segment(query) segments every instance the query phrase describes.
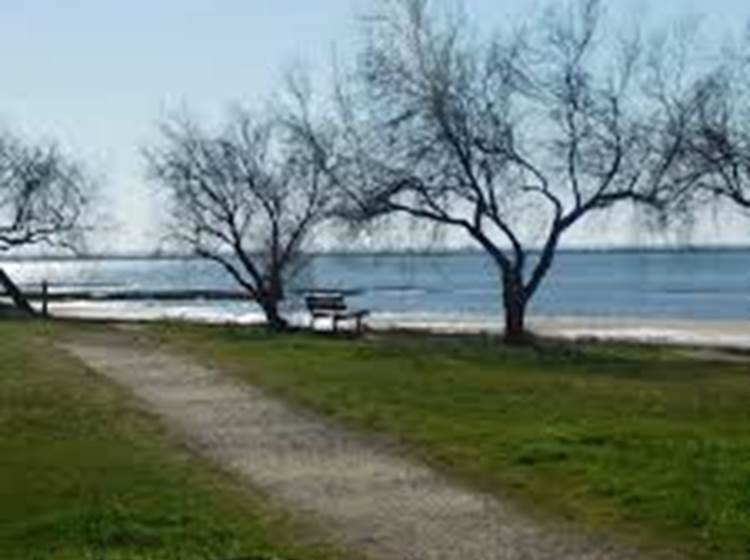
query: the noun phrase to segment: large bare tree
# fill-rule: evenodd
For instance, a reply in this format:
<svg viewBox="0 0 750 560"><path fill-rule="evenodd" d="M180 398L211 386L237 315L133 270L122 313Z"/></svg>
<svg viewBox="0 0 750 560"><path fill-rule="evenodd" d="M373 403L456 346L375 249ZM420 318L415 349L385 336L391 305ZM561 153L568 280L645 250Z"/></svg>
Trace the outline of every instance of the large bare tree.
<svg viewBox="0 0 750 560"><path fill-rule="evenodd" d="M665 89L644 55L640 42L605 28L601 2L594 0L557 5L525 28L486 39L461 13L449 13L444 3L421 0L385 0L366 23L366 45L359 59L354 79L338 86L340 112L348 142L348 175L340 181L348 195L350 215L364 221L396 213L462 230L489 255L498 268L508 340L524 340L526 308L547 275L563 236L587 216L622 203L658 203L661 186L681 147L684 123L671 113L667 98L657 94Z"/></svg>
<svg viewBox="0 0 750 560"><path fill-rule="evenodd" d="M83 230L84 212L88 204L93 185L79 165L66 158L56 146L27 143L8 133L0 135L0 253L14 249L42 244L71 246L78 241Z"/></svg>
<svg viewBox="0 0 750 560"><path fill-rule="evenodd" d="M176 238L185 243L198 255L219 263L256 301L262 309L271 328L281 330L288 325L279 308L287 283L303 263L305 246L316 227L329 217L333 201L329 169L332 150L327 147L329 135L322 127L312 124L307 94L301 89L295 89L295 109L271 118L257 118L245 111L235 111L224 129L215 134L207 132L189 119L172 120L162 126L162 146L148 150L147 155L151 176L169 192L172 204L172 229ZM315 143L305 141L311 134L317 139Z"/></svg>

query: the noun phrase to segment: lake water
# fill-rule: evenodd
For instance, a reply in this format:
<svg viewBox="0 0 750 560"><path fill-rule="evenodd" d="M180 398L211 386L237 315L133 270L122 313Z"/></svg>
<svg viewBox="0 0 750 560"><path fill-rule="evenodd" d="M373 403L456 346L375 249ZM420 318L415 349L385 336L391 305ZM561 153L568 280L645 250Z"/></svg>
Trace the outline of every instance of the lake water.
<svg viewBox="0 0 750 560"><path fill-rule="evenodd" d="M636 318L667 319L750 320L750 250L705 250L685 252L655 251L562 252L531 306L531 315L550 317ZM352 305L372 309L375 320L425 323L498 322L502 310L496 271L485 256L473 252L436 255L323 255L315 257L295 282L296 288L333 288L357 291L351 298ZM73 289L80 286L103 291L125 289L196 289L235 288L232 280L218 265L194 259L107 259L103 260L53 260L0 262L7 272L21 285L48 280L58 289ZM258 308L250 302L181 301L175 302L140 301L136 302L70 302L53 307L57 314L96 317L146 318L165 317L217 321L253 321L259 318ZM287 304L289 313L302 317L300 296L293 294Z"/></svg>

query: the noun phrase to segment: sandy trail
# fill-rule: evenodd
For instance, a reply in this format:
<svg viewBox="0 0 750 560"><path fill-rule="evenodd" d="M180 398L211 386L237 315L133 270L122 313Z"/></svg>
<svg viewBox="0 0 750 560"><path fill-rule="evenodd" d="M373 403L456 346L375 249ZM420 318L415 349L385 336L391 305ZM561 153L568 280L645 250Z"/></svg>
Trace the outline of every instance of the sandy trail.
<svg viewBox="0 0 750 560"><path fill-rule="evenodd" d="M333 539L374 559L465 560L581 560L639 558L639 554L567 529L553 528L535 522L501 501L450 482L427 467L312 416L290 409L287 405L217 371L136 340L127 333L103 332L76 335L62 343L65 348L92 368L132 391L139 399L160 416L195 449L237 477L262 490L287 509L313 517L330 530Z"/></svg>

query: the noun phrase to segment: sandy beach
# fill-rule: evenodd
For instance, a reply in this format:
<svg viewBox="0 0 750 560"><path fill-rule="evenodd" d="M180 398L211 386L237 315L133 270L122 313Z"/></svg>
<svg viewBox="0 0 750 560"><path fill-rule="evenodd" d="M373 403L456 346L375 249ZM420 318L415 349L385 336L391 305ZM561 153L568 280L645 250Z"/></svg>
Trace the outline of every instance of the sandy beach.
<svg viewBox="0 0 750 560"><path fill-rule="evenodd" d="M597 317L531 315L528 320L528 328L538 335L576 340L581 339L614 340L633 342L689 345L750 350L750 320L713 320L670 318L601 316ZM241 303L231 310L211 308L199 302L164 307L146 302L140 305L118 302L72 302L51 305L52 315L58 317L129 322L136 321L181 321L205 324L261 324L264 318L251 303ZM500 334L503 328L501 316L494 317L458 313L454 314L436 313L394 313L376 312L366 321L369 327L376 330L393 329L410 329L459 334L481 333ZM289 316L291 323L300 327L309 327L309 315L303 311L293 311ZM328 328L324 321L320 321L316 328Z"/></svg>
<svg viewBox="0 0 750 560"><path fill-rule="evenodd" d="M631 342L659 343L745 349L750 350L750 321L731 321L643 318L599 317L555 317L531 316L528 323L530 330L540 335L570 339L620 340ZM414 328L449 333L502 333L501 319L494 322L484 319L461 317L454 321L423 317L419 318L390 317L384 318L376 316L369 322L373 328Z"/></svg>
<svg viewBox="0 0 750 560"><path fill-rule="evenodd" d="M623 340L637 342L666 343L731 348L750 349L750 321L719 321L672 319L584 318L539 318L531 321L531 328L542 334L574 339L591 338L606 340Z"/></svg>

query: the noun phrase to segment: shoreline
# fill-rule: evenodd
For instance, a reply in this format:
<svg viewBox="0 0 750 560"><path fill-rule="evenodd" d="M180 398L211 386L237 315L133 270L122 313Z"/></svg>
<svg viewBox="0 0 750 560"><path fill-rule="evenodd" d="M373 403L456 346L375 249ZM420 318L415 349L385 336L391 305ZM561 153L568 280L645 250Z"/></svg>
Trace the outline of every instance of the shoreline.
<svg viewBox="0 0 750 560"><path fill-rule="evenodd" d="M553 316L530 315L528 319L528 328L537 335L574 341L579 340L618 341L633 343L684 345L744 350L750 350L750 320L668 318ZM201 324L257 324L262 322L262 316L250 306L242 305L233 313L218 313L209 308L188 305L167 309L156 306L134 309L123 306L105 306L99 310L94 306L59 306L52 305L51 312L57 318L122 322L141 322L172 321ZM374 330L414 330L447 334L487 334L498 335L502 333L502 317L495 317L460 314L434 314L426 313L402 314L375 312L366 323ZM304 327L309 326L309 316L302 310L290 314L292 325ZM321 321L319 327L326 328L325 323Z"/></svg>
<svg viewBox="0 0 750 560"><path fill-rule="evenodd" d="M529 331L540 336L576 341L586 340L688 346L698 346L723 349L750 350L750 321L706 319L611 317L531 316L528 320ZM493 324L492 320L479 321L449 322L409 320L405 321L379 320L376 315L370 324L377 328L404 328L448 334L501 334L503 331L500 318Z"/></svg>
<svg viewBox="0 0 750 560"><path fill-rule="evenodd" d="M558 318L544 318L537 321L532 320L531 324L538 324L539 334L548 334L574 340L593 338L604 341L621 341L638 343L683 345L730 349L750 350L750 321L705 319L635 318L579 318L562 317Z"/></svg>

